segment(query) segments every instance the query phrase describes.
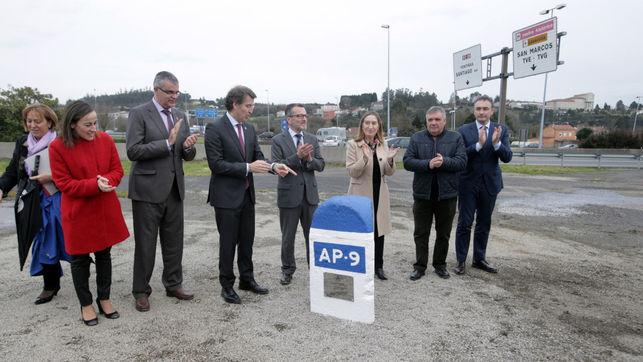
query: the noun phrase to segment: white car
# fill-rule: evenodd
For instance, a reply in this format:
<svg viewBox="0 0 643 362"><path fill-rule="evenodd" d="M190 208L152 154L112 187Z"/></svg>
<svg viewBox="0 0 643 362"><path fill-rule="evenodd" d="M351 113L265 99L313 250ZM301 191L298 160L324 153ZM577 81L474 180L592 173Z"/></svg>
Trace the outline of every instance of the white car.
<svg viewBox="0 0 643 362"><path fill-rule="evenodd" d="M322 145L323 146L331 146L335 147L340 145L343 144L343 141L338 138L340 137L336 136L328 136L323 140Z"/></svg>

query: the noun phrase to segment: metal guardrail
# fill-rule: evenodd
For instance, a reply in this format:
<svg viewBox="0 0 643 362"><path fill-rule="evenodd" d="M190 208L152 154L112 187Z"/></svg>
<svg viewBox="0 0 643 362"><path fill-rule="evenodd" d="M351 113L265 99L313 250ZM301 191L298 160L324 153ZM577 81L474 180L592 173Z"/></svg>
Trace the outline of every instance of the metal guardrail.
<svg viewBox="0 0 643 362"><path fill-rule="evenodd" d="M562 167L576 167L580 166L601 168L610 167L635 168L641 169L641 159L643 158L641 154L613 154L591 153L565 153L561 152L553 153L543 153L519 151L514 153L513 164L517 158L522 158L522 165L528 165L528 159L535 160L529 164L551 165L557 160L556 164Z"/></svg>

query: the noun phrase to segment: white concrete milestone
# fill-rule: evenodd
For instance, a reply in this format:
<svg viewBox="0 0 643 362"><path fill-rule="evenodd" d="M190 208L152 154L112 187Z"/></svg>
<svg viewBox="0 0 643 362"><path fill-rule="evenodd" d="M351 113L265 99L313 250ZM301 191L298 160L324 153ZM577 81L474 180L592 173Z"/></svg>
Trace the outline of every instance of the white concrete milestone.
<svg viewBox="0 0 643 362"><path fill-rule="evenodd" d="M312 312L365 323L374 323L374 277L373 214L371 200L361 196L335 196L319 206L314 215L310 232L310 300Z"/></svg>

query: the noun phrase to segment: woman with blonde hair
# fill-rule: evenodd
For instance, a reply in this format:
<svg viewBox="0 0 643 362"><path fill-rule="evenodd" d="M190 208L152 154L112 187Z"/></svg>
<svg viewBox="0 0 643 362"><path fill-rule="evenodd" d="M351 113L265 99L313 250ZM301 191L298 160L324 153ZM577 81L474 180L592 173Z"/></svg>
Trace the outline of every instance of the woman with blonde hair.
<svg viewBox="0 0 643 362"><path fill-rule="evenodd" d="M395 171L395 163L394 158L399 148L388 148L383 136L382 120L377 112L368 112L360 119L359 132L357 138L347 143L346 162L346 167L350 176L349 195L359 195L369 197L373 201L374 219L375 275L381 280L388 280L383 268L383 257L384 235L390 232L391 228L390 215L390 205L389 192L385 176L391 176Z"/></svg>
<svg viewBox="0 0 643 362"><path fill-rule="evenodd" d="M54 111L44 104L33 104L25 108L22 112L23 124L26 134L18 139L10 162L0 179L0 201L13 187L17 186L15 206L16 225L18 234L20 265L22 271L30 245L32 252L30 271L32 276L42 275L44 283L43 289L34 304L42 304L50 302L60 289L60 278L63 274L60 260L70 261L70 257L65 251L60 212L61 196L52 182L52 177L48 170L40 170L38 161L57 135L55 131L58 119Z"/></svg>

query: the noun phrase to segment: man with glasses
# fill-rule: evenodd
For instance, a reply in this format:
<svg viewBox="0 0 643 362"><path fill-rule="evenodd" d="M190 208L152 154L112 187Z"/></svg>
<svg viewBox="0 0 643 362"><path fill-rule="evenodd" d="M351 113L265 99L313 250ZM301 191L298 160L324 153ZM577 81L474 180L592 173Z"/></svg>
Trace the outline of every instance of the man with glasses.
<svg viewBox="0 0 643 362"><path fill-rule="evenodd" d="M183 201L184 197L184 180L182 162L193 160L196 154L195 144L199 135L190 135L184 113L175 108L180 93L178 79L170 72L162 71L156 75L153 82L154 94L152 100L131 110L129 114L126 140L127 154L132 163L129 181L129 197L132 201L132 208L135 245L132 292L135 298L135 308L142 313L150 309L149 297L152 291L149 283L151 278L155 262L157 234L160 238L163 261L162 281L168 296L183 300L193 299L193 295L183 288L182 260L184 229Z"/></svg>
<svg viewBox="0 0 643 362"><path fill-rule="evenodd" d="M296 269L294 250L294 242L298 224L301 223L305 241L307 262L309 259L309 233L313 214L319 202L317 183L315 177L315 171L320 172L325 168L325 162L321 155L317 138L313 135L304 131L307 124L307 115L306 110L302 104L288 104L285 110L289 129L272 138L272 159L276 162L284 163L298 174L279 178L277 190L280 224L282 234L281 257L282 262L280 284L285 285L291 284L292 276Z"/></svg>
<svg viewBox="0 0 643 362"><path fill-rule="evenodd" d="M241 300L233 288L235 280L233 267L235 255L238 248L237 262L239 273L239 289L249 291L256 294L268 294L268 290L257 283L255 279L252 258L255 229L255 195L253 174L272 172L284 177L293 170L282 164L266 162L260 148L254 125L247 123L253 111L255 94L250 88L243 86L236 86L229 91L225 99L226 114L206 126L205 141L206 154L211 175L207 202L214 207L216 224L220 236L219 245L219 280L222 287L221 296L228 303L240 304Z"/></svg>

